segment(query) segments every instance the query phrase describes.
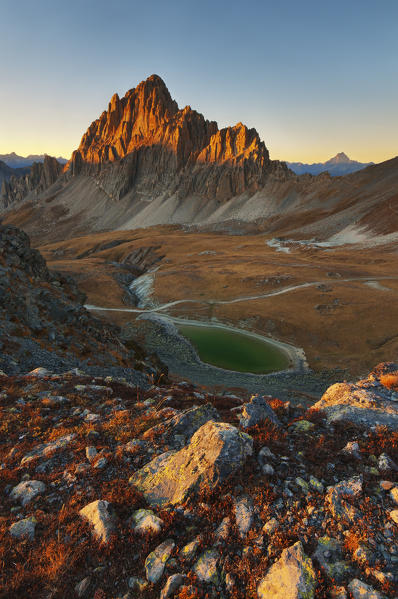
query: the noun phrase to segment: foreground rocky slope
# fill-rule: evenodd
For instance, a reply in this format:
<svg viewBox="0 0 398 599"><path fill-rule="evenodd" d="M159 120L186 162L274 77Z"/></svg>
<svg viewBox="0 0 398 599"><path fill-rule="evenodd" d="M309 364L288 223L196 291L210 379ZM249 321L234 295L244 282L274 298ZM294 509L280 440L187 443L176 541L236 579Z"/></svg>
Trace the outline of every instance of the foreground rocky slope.
<svg viewBox="0 0 398 599"><path fill-rule="evenodd" d="M317 408L308 412L267 396L247 402L232 395L212 396L186 383L153 386L145 392L105 373L103 377L93 377L83 373L54 374L40 371L23 376L1 377L0 518L1 591L3 597L178 598L232 597L243 598L292 597L310 599L317 597L383 598L396 596L398 589L398 433L363 422L361 428L341 421L331 426ZM378 379L390 396L398 383L398 365L388 366L389 379Z"/></svg>
<svg viewBox="0 0 398 599"><path fill-rule="evenodd" d="M229 394L213 395L186 382L169 382L148 363L142 364L147 375L146 382L131 367L135 358L118 342L117 331L90 317L78 302L79 294L73 282L49 272L39 253L29 247L28 237L13 227L0 228L1 360L8 374L0 372L0 596L10 598L53 599L71 597L92 599L131 598L163 599L234 598L336 598L371 599L394 598L398 591L398 434L397 430L398 364L380 364L365 381L332 386L309 411L265 394L247 398ZM27 373L29 363L40 367Z"/></svg>

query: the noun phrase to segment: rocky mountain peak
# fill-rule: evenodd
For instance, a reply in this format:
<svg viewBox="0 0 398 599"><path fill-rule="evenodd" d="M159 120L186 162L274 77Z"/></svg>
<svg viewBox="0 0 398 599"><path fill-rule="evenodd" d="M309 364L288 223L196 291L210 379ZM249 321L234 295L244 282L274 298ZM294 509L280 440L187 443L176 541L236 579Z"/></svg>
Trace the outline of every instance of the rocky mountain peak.
<svg viewBox="0 0 398 599"><path fill-rule="evenodd" d="M140 193L168 192L172 190L181 197L189 193L195 193L220 200L224 200L248 190L254 191L262 185L271 166L268 152L255 129L249 129L241 123L219 130L216 122L207 120L188 105L181 110L171 96L163 80L157 75L152 75L120 98L117 93L111 98L108 107L97 120L92 123L82 138L80 145L65 168L69 174L87 174L100 178L101 189L108 190L110 197L119 199L141 184ZM115 169L109 169L109 163L115 163Z"/></svg>
<svg viewBox="0 0 398 599"><path fill-rule="evenodd" d="M329 162L334 164L351 162L350 158L343 152L339 152L338 154L329 160Z"/></svg>

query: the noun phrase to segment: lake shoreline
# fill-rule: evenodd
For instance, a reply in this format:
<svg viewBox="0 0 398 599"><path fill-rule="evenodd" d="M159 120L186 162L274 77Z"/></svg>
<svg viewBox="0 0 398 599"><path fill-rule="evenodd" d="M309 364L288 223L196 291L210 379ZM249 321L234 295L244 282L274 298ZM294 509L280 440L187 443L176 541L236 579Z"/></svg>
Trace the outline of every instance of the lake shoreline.
<svg viewBox="0 0 398 599"><path fill-rule="evenodd" d="M309 369L304 350L287 343L275 339L271 337L262 335L253 331L250 331L222 323L218 321L200 321L189 319L161 315L162 319L171 321L174 325L186 325L188 326L216 328L241 334L271 345L286 354L291 363L291 367L281 370L266 373L254 373L241 371L231 370L214 366L228 372L241 372L244 374L270 375L279 372L303 372ZM205 361L201 363L207 364Z"/></svg>
<svg viewBox="0 0 398 599"><path fill-rule="evenodd" d="M226 392L232 389L242 389L250 393L257 393L280 397L282 400L310 405L320 398L328 386L341 378L341 372L327 371L320 373L316 373L310 370L306 362L299 368L264 374L247 373L228 370L211 365L201 361L194 347L178 330L176 324L188 323L188 320L157 314L143 314L138 319L140 330L144 329L145 345L146 350L157 354L163 363L168 367L170 375L185 379L210 389L223 387ZM223 328L229 327L221 323L213 324ZM266 339L255 333L251 335ZM202 326L208 326L205 321ZM303 355L299 352L300 360Z"/></svg>

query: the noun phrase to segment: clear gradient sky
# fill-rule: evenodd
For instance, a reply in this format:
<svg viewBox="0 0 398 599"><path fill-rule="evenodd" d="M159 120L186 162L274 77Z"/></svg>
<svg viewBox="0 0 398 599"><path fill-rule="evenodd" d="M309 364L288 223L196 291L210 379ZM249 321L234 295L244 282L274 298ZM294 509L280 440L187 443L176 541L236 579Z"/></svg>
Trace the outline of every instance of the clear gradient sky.
<svg viewBox="0 0 398 599"><path fill-rule="evenodd" d="M356 160L380 162L398 154L398 0L283 0L195 0L78 0L0 0L0 154L14 151L20 154L45 153L69 157L89 124L104 110L115 90L121 95L154 72L160 75L181 107L188 104L221 126L232 125L240 121L257 129L274 159L310 162L324 161L341 150Z"/></svg>

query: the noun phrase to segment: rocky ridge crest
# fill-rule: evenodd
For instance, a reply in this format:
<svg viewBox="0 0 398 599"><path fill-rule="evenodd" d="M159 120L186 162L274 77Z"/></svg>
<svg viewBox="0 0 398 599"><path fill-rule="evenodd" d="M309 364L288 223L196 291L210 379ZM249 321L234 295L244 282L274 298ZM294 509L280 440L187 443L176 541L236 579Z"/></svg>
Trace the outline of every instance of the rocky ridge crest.
<svg viewBox="0 0 398 599"><path fill-rule="evenodd" d="M23 176L11 176L8 181L4 180L1 187L0 196L0 206L6 208L25 199L31 193L38 196L55 182L62 173L63 166L53 157L45 155L43 162L37 162L33 163L28 173Z"/></svg>
<svg viewBox="0 0 398 599"><path fill-rule="evenodd" d="M210 199L225 201L246 191L252 194L264 184L269 173L275 170L284 170L280 163L270 161L268 151L255 129L249 129L241 123L219 130L215 121L209 121L188 106L180 110L161 78L153 75L120 98L116 93L112 98L107 109L90 126L83 136L79 146L64 169L71 174L88 173L96 177L103 188L115 199L120 199L132 189L169 193L177 193L181 197L196 193Z"/></svg>

